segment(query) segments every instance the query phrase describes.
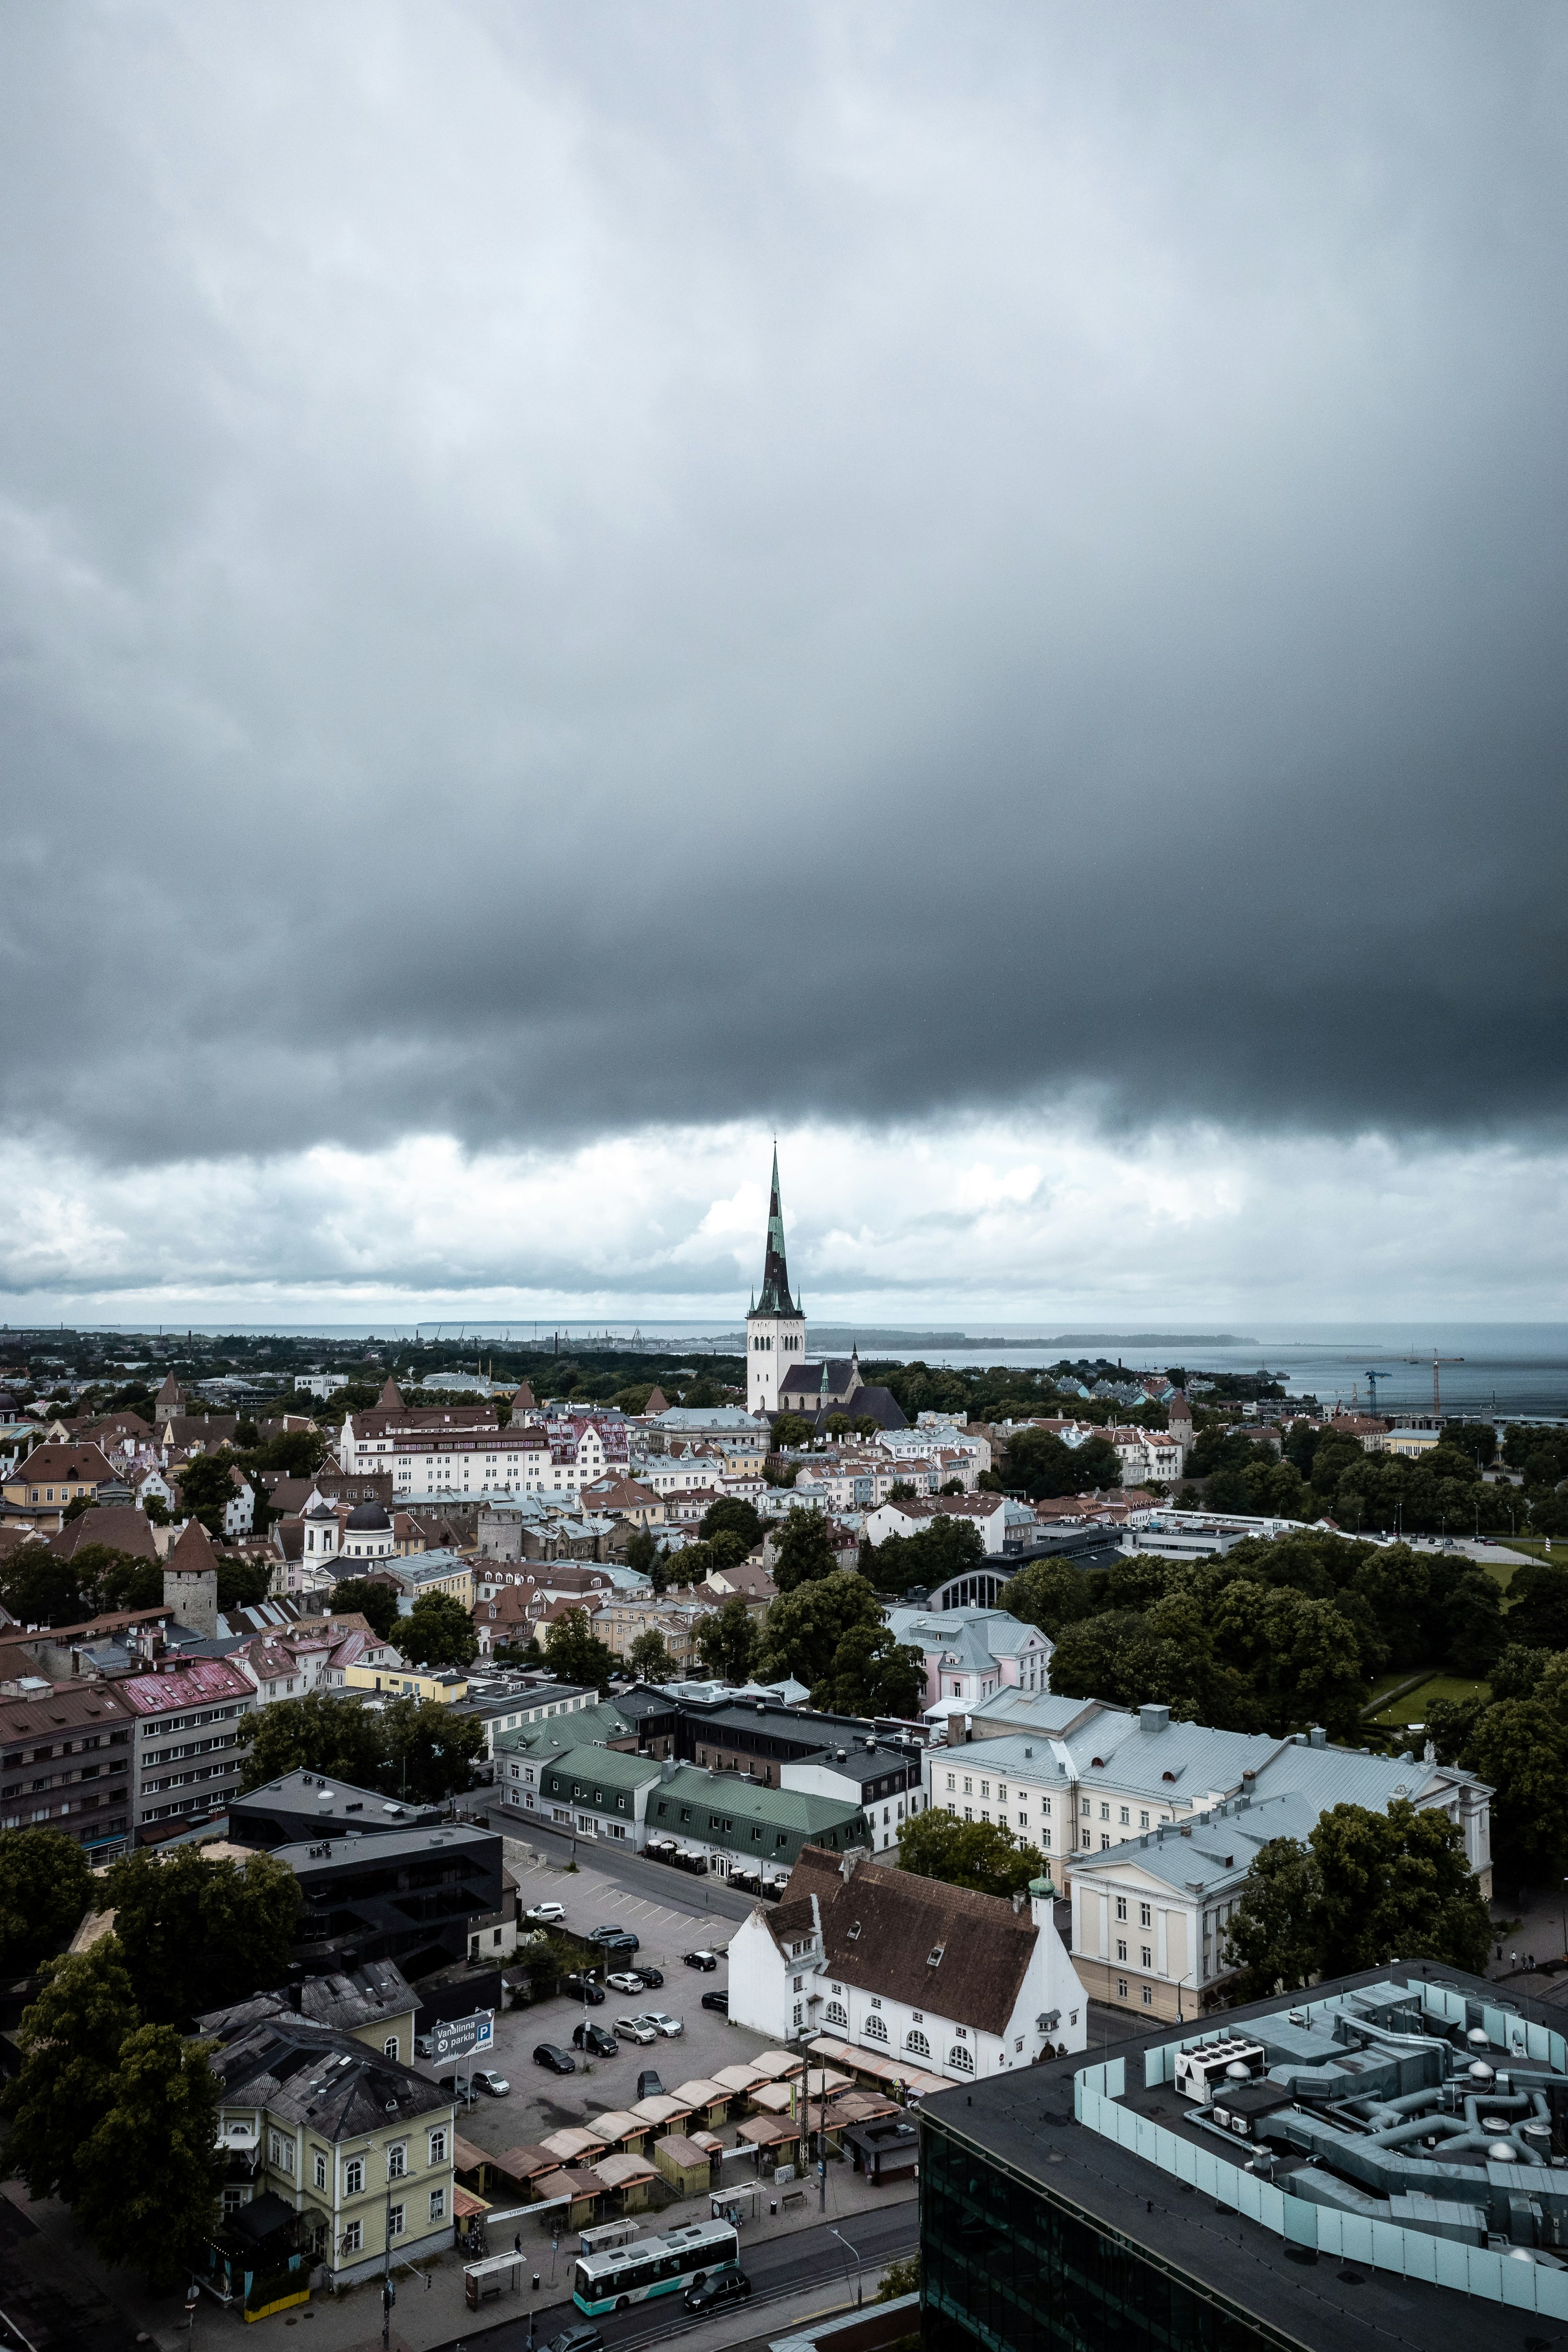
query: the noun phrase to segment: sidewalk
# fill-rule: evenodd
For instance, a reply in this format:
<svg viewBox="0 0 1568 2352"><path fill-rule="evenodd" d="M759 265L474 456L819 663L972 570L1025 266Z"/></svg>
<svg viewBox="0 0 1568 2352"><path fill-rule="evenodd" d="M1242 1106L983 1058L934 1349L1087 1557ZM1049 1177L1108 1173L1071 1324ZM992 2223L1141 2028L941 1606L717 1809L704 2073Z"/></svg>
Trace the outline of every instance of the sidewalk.
<svg viewBox="0 0 1568 2352"><path fill-rule="evenodd" d="M5 2183L4 2195L37 2229L14 2248L14 2258L44 2291L95 2311L105 2301L124 2318L125 2339L150 2340L159 2352L197 2352L216 2328L242 2333L247 2345L281 2347L281 2332L302 2326L310 2330L309 2352L349 2352L381 2336L381 2283L373 2281L254 2323L204 2294L196 2312L194 2336L187 2336L183 2286L168 2296L153 2297L135 2273L110 2269L99 2259L67 2208L56 2200L32 2205L20 2181ZM563 2233L555 2256L542 2218L530 2225L525 2211L489 2231L490 2252L503 2252L521 2231L527 2263L522 2289L469 2312L464 2297L463 2256L453 2250L420 2270L394 2264L396 2291L393 2326L411 2352L422 2352L525 2319L531 2305L541 2341L574 2317L569 2282L578 2245L575 2232ZM742 2258L752 2247L868 2212L881 2214L914 2201L913 2192L877 2188L839 2160L827 2166L826 2212L820 2211L815 2180L801 2204L741 2225ZM637 2217L650 2231L710 2216L707 2196ZM837 2303L836 2281L802 2282L801 2318ZM713 2345L737 2341L736 2329L753 2334L742 2307L713 2322ZM682 2341L703 2352L707 2330ZM790 2313L778 2305L779 2330L789 2325ZM535 2271L542 2280L536 2295L527 2283ZM876 2287L868 2267L868 2297Z"/></svg>

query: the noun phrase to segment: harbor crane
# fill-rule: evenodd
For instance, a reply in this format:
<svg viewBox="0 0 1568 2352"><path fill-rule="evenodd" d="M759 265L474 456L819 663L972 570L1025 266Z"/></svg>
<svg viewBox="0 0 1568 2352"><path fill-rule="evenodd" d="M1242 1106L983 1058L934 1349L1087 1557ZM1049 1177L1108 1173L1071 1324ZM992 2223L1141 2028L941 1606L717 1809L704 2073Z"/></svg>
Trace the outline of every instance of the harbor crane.
<svg viewBox="0 0 1568 2352"><path fill-rule="evenodd" d="M1461 1363L1466 1360L1461 1356L1442 1357L1435 1351L1430 1359L1434 1387L1433 1411L1436 1417L1441 1418L1439 1368L1444 1365ZM1410 1364L1424 1365L1429 1360L1424 1356L1411 1356L1400 1360Z"/></svg>

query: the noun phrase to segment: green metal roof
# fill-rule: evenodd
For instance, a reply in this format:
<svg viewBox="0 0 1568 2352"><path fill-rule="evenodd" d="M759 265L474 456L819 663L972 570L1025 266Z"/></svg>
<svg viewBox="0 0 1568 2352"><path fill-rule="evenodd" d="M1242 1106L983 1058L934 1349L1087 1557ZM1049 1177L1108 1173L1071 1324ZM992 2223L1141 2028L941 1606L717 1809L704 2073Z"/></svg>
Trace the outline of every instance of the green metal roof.
<svg viewBox="0 0 1568 2352"><path fill-rule="evenodd" d="M658 1759L589 1745L579 1745L549 1760L545 1769L565 1780L624 1790L633 1790L659 1777L660 1767Z"/></svg>
<svg viewBox="0 0 1568 2352"><path fill-rule="evenodd" d="M862 1811L854 1801L795 1790L771 1788L730 1772L711 1773L701 1768L682 1765L658 1793L660 1797L691 1808L721 1812L731 1818L794 1831L809 1835L858 1821Z"/></svg>

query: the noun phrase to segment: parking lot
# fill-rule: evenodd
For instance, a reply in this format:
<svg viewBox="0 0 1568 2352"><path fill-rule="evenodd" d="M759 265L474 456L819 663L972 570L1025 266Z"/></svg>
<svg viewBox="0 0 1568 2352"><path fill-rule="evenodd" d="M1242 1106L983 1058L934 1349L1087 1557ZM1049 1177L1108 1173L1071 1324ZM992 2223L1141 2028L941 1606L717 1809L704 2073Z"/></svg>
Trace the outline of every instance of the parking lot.
<svg viewBox="0 0 1568 2352"><path fill-rule="evenodd" d="M667 2089L751 2056L768 2046L764 2039L701 2007L702 1994L729 1987L725 1947L735 1923L725 1919L702 1920L615 1888L613 1883L589 1884L589 1872L574 1875L553 1871L522 1881L524 1901L563 1900L568 1929L581 1933L600 1923L623 1925L641 1938L637 1954L610 1956L611 1972L650 1964L665 1973L662 1988L631 1996L607 1987L602 2006L563 1996L497 2016L495 2053L485 2062L510 2082L510 2095L502 2100L478 2095L458 2125L463 2136L487 2150L536 2143L550 2133L608 2110L625 2110L637 2100L637 2076L645 2068L658 2071ZM665 2011L682 2024L681 2034L642 2045L622 2037L617 2056L587 2058L571 2046L574 2029L584 2021L613 2029L616 2017L643 2009ZM533 2063L533 2049L548 2042L573 2052L579 2071L559 2077ZM717 1970L704 1973L682 1965L682 1953L704 1946L721 1955Z"/></svg>

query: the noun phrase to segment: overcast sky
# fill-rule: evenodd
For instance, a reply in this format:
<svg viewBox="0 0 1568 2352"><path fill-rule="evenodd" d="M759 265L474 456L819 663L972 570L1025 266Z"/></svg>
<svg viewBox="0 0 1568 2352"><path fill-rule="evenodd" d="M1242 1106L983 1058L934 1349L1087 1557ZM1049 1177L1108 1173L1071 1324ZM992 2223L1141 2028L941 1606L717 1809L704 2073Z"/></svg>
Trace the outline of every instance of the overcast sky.
<svg viewBox="0 0 1568 2352"><path fill-rule="evenodd" d="M293 0L230 7L16 0L0 17L0 658L5 823L1 1276L8 1316L420 1310L732 1312L760 1266L767 1149L779 1132L797 1277L819 1312L1567 1315L1563 1091L1568 23L1549 5L835 7Z"/></svg>

